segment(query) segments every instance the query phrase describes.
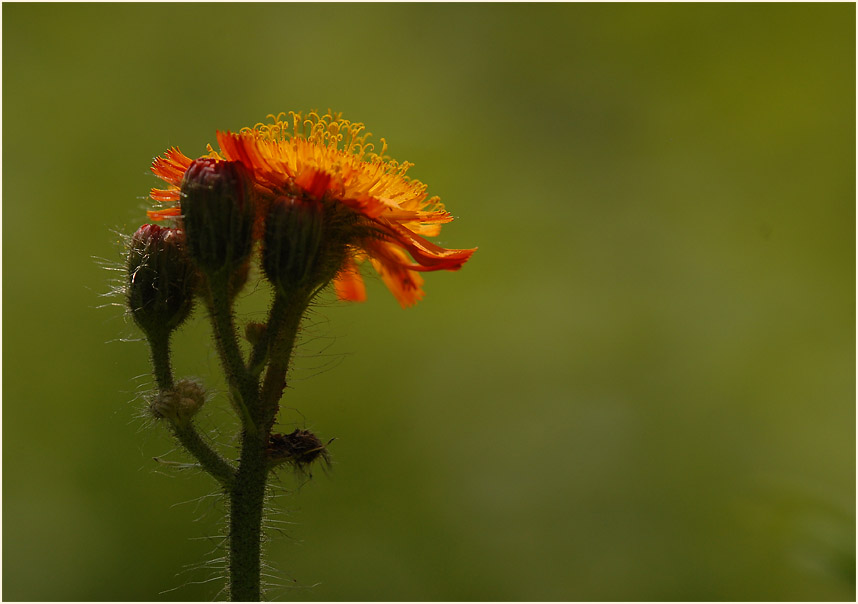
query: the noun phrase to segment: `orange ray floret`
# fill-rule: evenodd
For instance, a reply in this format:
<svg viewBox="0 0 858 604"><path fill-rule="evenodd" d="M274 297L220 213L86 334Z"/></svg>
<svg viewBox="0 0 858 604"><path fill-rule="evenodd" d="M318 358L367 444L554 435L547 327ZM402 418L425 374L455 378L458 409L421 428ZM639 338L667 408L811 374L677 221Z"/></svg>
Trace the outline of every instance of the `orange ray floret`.
<svg viewBox="0 0 858 604"><path fill-rule="evenodd" d="M296 196L304 199L339 203L360 215L373 234L354 242L354 250L334 280L335 290L341 299L357 301L365 299L365 288L356 263L367 256L388 287L404 308L423 298L421 271L459 270L476 249L445 249L423 238L439 235L442 226L453 219L436 197L427 198L426 185L405 175L412 164L385 159L386 144L383 138L380 153L376 153L363 124L343 119L339 114L298 113L290 112L288 120L286 114L272 115L270 123L256 125L237 133L218 131L217 136L220 154L209 148L208 157L241 162L250 173L259 202L258 225L262 223L271 203L279 196ZM149 197L158 202L181 204L181 182L192 160L173 147L153 162L152 171L168 185L166 189L152 189ZM181 215L180 205L148 212L151 219L160 220Z"/></svg>
<svg viewBox="0 0 858 604"><path fill-rule="evenodd" d="M363 280L353 256L349 256L344 266L334 280L335 291L340 299L350 301L361 302L366 300L366 292Z"/></svg>
<svg viewBox="0 0 858 604"><path fill-rule="evenodd" d="M404 268L407 261L405 254L398 248L393 245L374 241L370 253L370 258L373 265L390 291L397 299L403 308L411 306L424 297L424 293L422 289L423 279L418 272Z"/></svg>

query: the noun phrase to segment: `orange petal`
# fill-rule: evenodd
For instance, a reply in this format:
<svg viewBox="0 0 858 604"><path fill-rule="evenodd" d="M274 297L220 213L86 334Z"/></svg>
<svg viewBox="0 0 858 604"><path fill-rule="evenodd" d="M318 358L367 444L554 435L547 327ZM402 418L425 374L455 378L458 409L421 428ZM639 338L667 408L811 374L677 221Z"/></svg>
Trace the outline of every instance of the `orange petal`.
<svg viewBox="0 0 858 604"><path fill-rule="evenodd" d="M216 135L223 157L230 161L240 161L253 175L253 179L256 185L270 189L283 187L291 176L285 163L277 160L276 156L272 155L272 151L268 142L259 140L249 133L238 133L217 131Z"/></svg>
<svg viewBox="0 0 858 604"><path fill-rule="evenodd" d="M343 268L338 274L334 280L334 285L337 296L342 300L358 302L362 302L366 300L366 291L364 282L354 260L350 257Z"/></svg>
<svg viewBox="0 0 858 604"><path fill-rule="evenodd" d="M356 197L345 197L338 199L340 203L372 219L377 217L385 211L386 207L375 198L367 195Z"/></svg>
<svg viewBox="0 0 858 604"><path fill-rule="evenodd" d="M332 180L330 175L323 171L312 167L305 167L295 179L295 183L310 194L314 198L320 199L328 189Z"/></svg>
<svg viewBox="0 0 858 604"><path fill-rule="evenodd" d="M147 215L151 220L155 221L159 221L173 217L179 216L181 215L181 211L179 207L173 207L169 208L160 210L151 210L147 211Z"/></svg>
<svg viewBox="0 0 858 604"><path fill-rule="evenodd" d="M239 161L244 164L247 168L252 170L254 166L253 156L255 155L252 150L249 150L245 142L250 142L249 137L244 137L240 134L235 134L228 131L217 131L216 136L223 155L227 160L234 161Z"/></svg>
<svg viewBox="0 0 858 604"><path fill-rule="evenodd" d="M406 249L421 267L412 266L411 269L428 271L437 270L458 270L477 249L447 249L436 245L422 238L400 224L380 218L375 220L393 239L399 245Z"/></svg>
<svg viewBox="0 0 858 604"><path fill-rule="evenodd" d="M172 147L161 157L156 157L153 162L151 169L154 174L169 184L178 187L180 185L186 171L192 162L192 160L180 152L178 148Z"/></svg>
<svg viewBox="0 0 858 604"><path fill-rule="evenodd" d="M424 297L424 292L421 287L424 281L420 274L403 266L407 263L407 258L402 251L390 244L378 242L374 247L371 257L372 264L380 275L388 288L403 308L408 308Z"/></svg>
<svg viewBox="0 0 858 604"><path fill-rule="evenodd" d="M403 225L414 233L423 237L434 237L440 235L442 224L424 223L416 223L412 222L405 225Z"/></svg>
<svg viewBox="0 0 858 604"><path fill-rule="evenodd" d="M451 214L444 210L422 211L388 209L383 215L384 218L396 222L429 222L442 224L451 222L453 218Z"/></svg>
<svg viewBox="0 0 858 604"><path fill-rule="evenodd" d="M176 188L172 188L164 190L154 188L150 190L150 198L156 201L165 202L175 202L180 201L181 197L180 190Z"/></svg>

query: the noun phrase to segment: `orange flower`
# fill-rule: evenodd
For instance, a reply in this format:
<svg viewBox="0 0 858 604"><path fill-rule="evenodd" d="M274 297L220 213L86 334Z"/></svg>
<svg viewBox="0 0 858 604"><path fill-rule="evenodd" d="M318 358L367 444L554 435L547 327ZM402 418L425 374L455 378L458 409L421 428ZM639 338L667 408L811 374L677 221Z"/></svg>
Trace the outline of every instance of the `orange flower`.
<svg viewBox="0 0 858 604"><path fill-rule="evenodd" d="M242 129L240 133L217 131L218 153L210 145L206 157L241 162L251 174L258 203L256 237L261 238L270 205L285 197L297 197L305 201L334 201L360 215L374 234L351 243L347 258L334 280L335 290L341 299L359 301L365 300L365 289L357 264L368 258L403 308L412 305L423 297L421 271L459 270L476 249L446 249L433 244L423 237L438 235L442 225L453 219L436 197L426 198L426 185L405 175L412 164L385 159L386 144L383 138L381 153L375 153L362 123L353 123L332 112L322 115L290 112L291 125L285 114L269 115L270 123ZM155 201L181 203L181 182L192 160L173 147L153 162L152 171L169 186L165 189L152 189L150 196ZM152 221L181 216L180 205L147 212Z"/></svg>

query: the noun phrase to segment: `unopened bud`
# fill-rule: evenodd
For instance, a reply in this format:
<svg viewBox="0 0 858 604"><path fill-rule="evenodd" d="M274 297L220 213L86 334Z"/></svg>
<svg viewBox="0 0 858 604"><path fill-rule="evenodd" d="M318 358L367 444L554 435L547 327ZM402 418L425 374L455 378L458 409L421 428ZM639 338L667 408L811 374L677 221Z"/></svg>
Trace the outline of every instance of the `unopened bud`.
<svg viewBox="0 0 858 604"><path fill-rule="evenodd" d="M187 236L189 255L203 271L209 274L227 271L230 275L244 264L252 250L252 237L255 214L250 177L242 163L205 158L200 158L191 163L185 174L181 187L182 224Z"/></svg>
<svg viewBox="0 0 858 604"><path fill-rule="evenodd" d="M159 419L165 418L175 423L186 423L199 411L205 402L205 390L199 382L191 379L182 379L177 382L173 388L159 392L150 402L149 408L153 416Z"/></svg>
<svg viewBox="0 0 858 604"><path fill-rule="evenodd" d="M345 261L347 247L352 241L355 231L353 224L356 219L347 208L340 208L338 204L329 204L316 200L305 200L294 197L279 197L271 205L267 218L263 246L263 268L267 277L280 291L288 295L297 292L309 293L313 290L328 283L342 267Z"/></svg>
<svg viewBox="0 0 858 604"><path fill-rule="evenodd" d="M245 337L249 343L255 346L263 337L267 330L267 326L265 323L255 322L248 322L245 327Z"/></svg>
<svg viewBox="0 0 858 604"><path fill-rule="evenodd" d="M149 336L156 334L168 334L182 323L189 315L193 305L194 291L197 281L197 274L184 249L184 237L182 231L172 228L164 228L157 225L145 224L133 234L129 245L127 261L127 305L136 323Z"/></svg>

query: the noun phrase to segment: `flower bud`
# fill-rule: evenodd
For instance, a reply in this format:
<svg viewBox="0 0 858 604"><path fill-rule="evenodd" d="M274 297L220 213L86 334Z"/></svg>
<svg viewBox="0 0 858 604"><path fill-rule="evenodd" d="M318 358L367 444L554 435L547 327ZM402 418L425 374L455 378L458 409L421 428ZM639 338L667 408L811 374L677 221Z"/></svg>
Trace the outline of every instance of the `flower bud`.
<svg viewBox="0 0 858 604"><path fill-rule="evenodd" d="M133 235L129 245L127 261L127 305L136 323L148 336L168 334L186 319L192 309L197 276L195 269L185 253L184 236L181 230L147 224L140 227Z"/></svg>
<svg viewBox="0 0 858 604"><path fill-rule="evenodd" d="M230 275L244 264L252 250L252 238L255 213L250 178L245 167L239 162L200 158L191 163L185 174L181 187L182 224L187 237L189 255L205 273L211 274L227 271Z"/></svg>
<svg viewBox="0 0 858 604"><path fill-rule="evenodd" d="M255 346L260 341L267 331L267 326L265 323L255 322L248 322L245 327L245 337L249 343Z"/></svg>
<svg viewBox="0 0 858 604"><path fill-rule="evenodd" d="M356 217L338 204L326 204L317 200L307 201L294 197L279 197L272 203L267 217L263 245L262 265L267 277L281 292L288 295L298 292L309 294L315 289L328 283L342 267L345 261L348 244L352 242Z"/></svg>
<svg viewBox="0 0 858 604"><path fill-rule="evenodd" d="M205 402L205 390L199 382L189 379L180 379L172 389L160 391L150 402L149 409L153 416L159 419L166 418L175 423L184 423L190 420L201 408Z"/></svg>

